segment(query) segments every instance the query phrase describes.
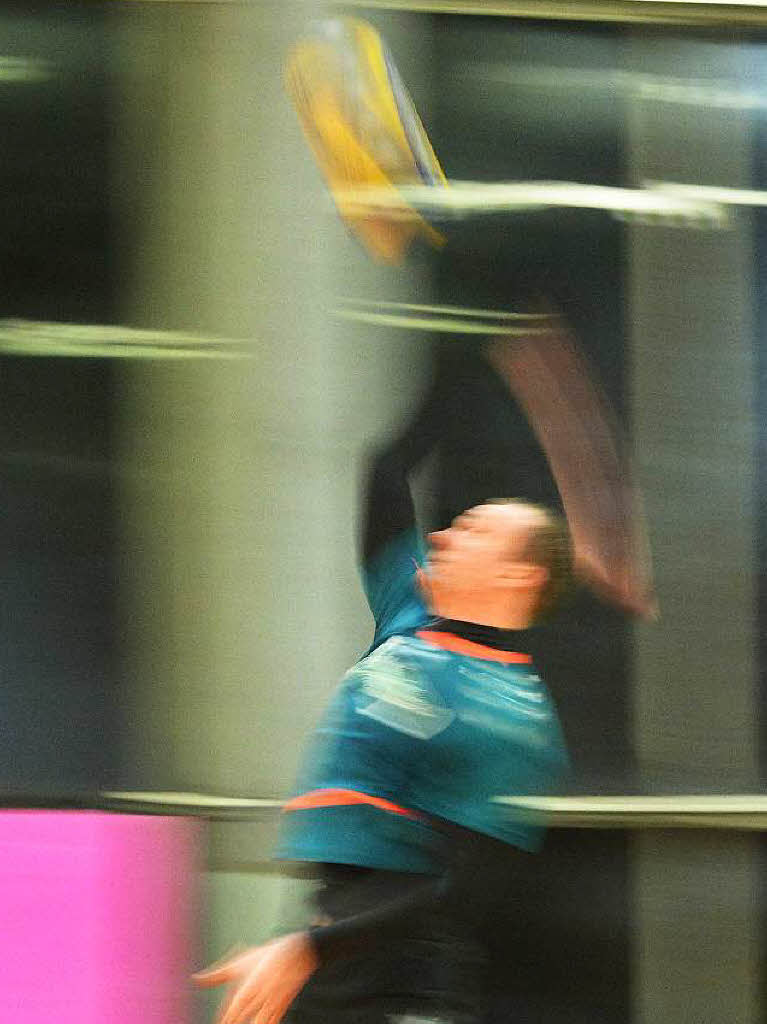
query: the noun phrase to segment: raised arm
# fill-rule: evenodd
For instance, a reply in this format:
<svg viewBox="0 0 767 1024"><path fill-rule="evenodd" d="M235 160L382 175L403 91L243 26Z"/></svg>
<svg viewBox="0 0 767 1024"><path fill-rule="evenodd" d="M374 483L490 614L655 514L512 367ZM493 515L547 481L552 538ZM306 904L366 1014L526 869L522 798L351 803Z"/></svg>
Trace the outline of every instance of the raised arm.
<svg viewBox="0 0 767 1024"><path fill-rule="evenodd" d="M406 428L391 442L373 453L366 470L361 506L360 554L366 595L376 623L375 646L392 636L416 628L423 623L427 615L416 577L425 552L422 537L418 527L409 479L411 474L438 443L443 433L455 386L448 372L438 374Z"/></svg>
<svg viewBox="0 0 767 1024"><path fill-rule="evenodd" d="M360 554L363 565L369 564L397 537L416 528L416 517L409 481L410 474L438 443L444 426L445 406L452 385L443 375L438 375L431 385L415 414L402 432L389 443L376 450L369 459L363 491L360 544Z"/></svg>
<svg viewBox="0 0 767 1024"><path fill-rule="evenodd" d="M577 571L596 592L631 613L650 619L657 614L640 497L632 479L631 468L617 421L562 318L552 317L549 333L512 342L495 338L488 350L489 359L523 409L546 456L561 497L573 541Z"/></svg>

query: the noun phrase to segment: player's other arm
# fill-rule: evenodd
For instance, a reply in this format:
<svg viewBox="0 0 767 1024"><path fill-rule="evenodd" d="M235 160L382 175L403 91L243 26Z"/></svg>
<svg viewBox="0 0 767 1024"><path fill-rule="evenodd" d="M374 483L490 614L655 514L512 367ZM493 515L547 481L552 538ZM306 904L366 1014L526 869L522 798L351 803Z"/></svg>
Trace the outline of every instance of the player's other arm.
<svg viewBox="0 0 767 1024"><path fill-rule="evenodd" d="M411 932L414 917L438 908L452 918L467 936L483 927L501 899L513 867L508 860L516 854L505 843L465 830L452 827L446 837L446 869L442 876L419 878L404 876L378 904L359 914L305 931L293 933L235 955L194 977L200 987L231 986L229 999L222 1008L219 1024L246 1024L253 1019L279 1024L292 1002L319 966L339 962L405 940Z"/></svg>
<svg viewBox="0 0 767 1024"><path fill-rule="evenodd" d="M353 916L311 928L309 934L319 962L323 964L334 963L386 945L401 943L411 934L415 917L439 909L468 936L477 932L486 924L507 889L517 858L529 856L499 840L443 821L438 827L442 834L444 869L440 875L424 876L406 875L393 879L389 893L374 906Z"/></svg>

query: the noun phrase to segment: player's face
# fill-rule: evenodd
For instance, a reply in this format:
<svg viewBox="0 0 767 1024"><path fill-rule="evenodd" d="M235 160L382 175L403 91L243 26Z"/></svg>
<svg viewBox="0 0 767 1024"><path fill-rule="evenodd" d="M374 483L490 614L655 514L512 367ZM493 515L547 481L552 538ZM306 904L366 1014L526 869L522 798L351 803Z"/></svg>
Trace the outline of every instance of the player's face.
<svg viewBox="0 0 767 1024"><path fill-rule="evenodd" d="M528 567L524 558L531 532L541 523L542 514L538 509L521 504L488 504L476 506L459 515L448 528L430 535L426 573L430 586L443 590L467 593L507 587L522 575Z"/></svg>

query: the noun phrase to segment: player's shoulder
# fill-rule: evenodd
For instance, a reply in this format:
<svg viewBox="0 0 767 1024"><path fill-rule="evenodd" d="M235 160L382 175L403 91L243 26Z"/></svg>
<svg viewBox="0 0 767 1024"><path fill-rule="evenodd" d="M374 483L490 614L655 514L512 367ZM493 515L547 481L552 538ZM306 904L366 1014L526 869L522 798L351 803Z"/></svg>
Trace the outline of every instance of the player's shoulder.
<svg viewBox="0 0 767 1024"><path fill-rule="evenodd" d="M358 713L412 735L427 738L443 730L453 718L449 693L439 671L438 658L414 636L396 636L383 643L354 666L345 679L345 685Z"/></svg>
<svg viewBox="0 0 767 1024"><path fill-rule="evenodd" d="M390 637L376 646L362 658L348 673L348 677L359 681L390 676L401 678L417 675L433 676L447 663L442 652L421 640L418 636L410 633L401 633Z"/></svg>

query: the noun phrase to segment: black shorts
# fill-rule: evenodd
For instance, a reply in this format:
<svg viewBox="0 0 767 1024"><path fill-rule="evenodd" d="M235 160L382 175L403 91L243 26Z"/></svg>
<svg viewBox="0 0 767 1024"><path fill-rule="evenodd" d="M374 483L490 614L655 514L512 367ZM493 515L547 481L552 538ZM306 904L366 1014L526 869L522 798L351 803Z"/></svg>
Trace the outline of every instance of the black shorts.
<svg viewBox="0 0 767 1024"><path fill-rule="evenodd" d="M360 952L345 960L319 968L284 1018L285 1024L400 1024L478 1024L484 1011L486 957L479 941L462 934L445 913L437 909L413 915L405 936ZM322 884L314 900L314 912L318 920L339 920L379 905L397 893L404 877L399 873L328 865L324 868Z"/></svg>

